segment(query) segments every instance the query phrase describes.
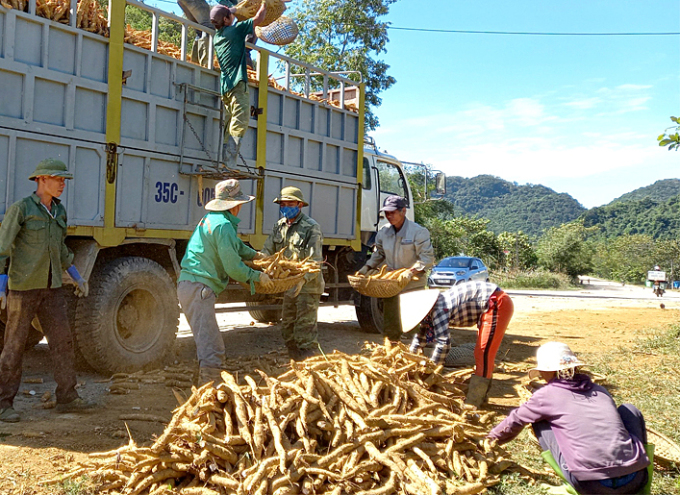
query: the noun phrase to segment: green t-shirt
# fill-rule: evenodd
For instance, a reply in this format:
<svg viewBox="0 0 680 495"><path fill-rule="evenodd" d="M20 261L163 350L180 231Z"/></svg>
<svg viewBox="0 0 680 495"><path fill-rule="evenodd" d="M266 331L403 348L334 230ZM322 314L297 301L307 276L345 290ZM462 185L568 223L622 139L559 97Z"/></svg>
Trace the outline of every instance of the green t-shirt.
<svg viewBox="0 0 680 495"><path fill-rule="evenodd" d="M253 23L252 18L247 20L235 22L232 26L226 26L216 32L214 39L214 44L215 52L219 62L221 73L220 83L221 89L221 93L224 94L231 90L241 81L247 82L246 54L245 43L246 36L254 32Z"/></svg>

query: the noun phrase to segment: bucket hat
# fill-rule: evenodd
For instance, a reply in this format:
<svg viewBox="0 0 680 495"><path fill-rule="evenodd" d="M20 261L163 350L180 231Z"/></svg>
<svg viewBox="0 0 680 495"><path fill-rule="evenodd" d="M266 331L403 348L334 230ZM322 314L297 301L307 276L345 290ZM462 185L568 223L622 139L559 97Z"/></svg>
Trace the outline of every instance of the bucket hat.
<svg viewBox="0 0 680 495"><path fill-rule="evenodd" d="M205 209L209 211L224 211L233 208L238 205L247 203L256 198L254 196L246 195L241 192L238 180L234 179L229 179L218 183L215 187L215 199L211 200L205 205Z"/></svg>
<svg viewBox="0 0 680 495"><path fill-rule="evenodd" d="M35 181L37 177L43 176L56 177L62 177L66 179L73 179L73 174L69 173L66 164L59 160L51 158L40 161L34 171L28 178Z"/></svg>
<svg viewBox="0 0 680 495"><path fill-rule="evenodd" d="M586 366L586 364L580 361L566 344L558 342L549 342L539 347L536 354L537 358L537 366L529 371L529 378L532 379L539 377L541 371L552 372L580 366Z"/></svg>
<svg viewBox="0 0 680 495"><path fill-rule="evenodd" d="M279 203L283 201L298 201L303 203L303 206L308 206L308 204L305 200L302 191L298 188L294 186L285 186L281 191L279 196L272 201L275 203Z"/></svg>
<svg viewBox="0 0 680 495"><path fill-rule="evenodd" d="M438 290L430 289L414 291L399 294L399 301L401 328L404 333L409 331L421 322L429 313L432 309L440 293Z"/></svg>

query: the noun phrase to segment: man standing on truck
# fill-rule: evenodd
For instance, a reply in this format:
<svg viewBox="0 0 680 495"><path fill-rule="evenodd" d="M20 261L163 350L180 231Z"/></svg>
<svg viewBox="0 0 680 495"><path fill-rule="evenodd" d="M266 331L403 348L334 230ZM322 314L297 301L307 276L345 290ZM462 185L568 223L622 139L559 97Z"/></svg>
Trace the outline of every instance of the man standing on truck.
<svg viewBox="0 0 680 495"><path fill-rule="evenodd" d="M263 255L271 255L285 248L284 255L289 258L296 256L298 260L309 258L314 261L323 262L322 250L323 237L319 223L300 211L302 207L308 206L300 189L293 186L287 186L282 189L279 196L273 201L279 205L282 216L267 239L262 250ZM320 298L324 288L324 281L322 273L306 273L303 284L284 293L281 329L290 359L301 360L313 355L318 346L318 336L317 317Z"/></svg>
<svg viewBox="0 0 680 495"><path fill-rule="evenodd" d="M266 2L262 3L254 18L243 21L237 21L232 11L224 5L216 5L211 10L210 19L216 31L213 41L221 72L220 83L220 89L225 109L225 118L223 156L224 164L229 168L235 168L242 140L247 130L250 114L250 106L247 71L245 38L250 34L254 34L254 27L259 25L263 22L266 11Z"/></svg>
<svg viewBox="0 0 680 495"><path fill-rule="evenodd" d="M365 276L368 271L386 263L389 270L409 268L402 276L410 280L404 291L410 291L424 288L426 283L424 272L434 264L434 250L431 244L429 230L406 218L406 199L397 195L391 195L386 198L380 211L384 212L389 224L380 229L375 240L375 250L367 262L358 272ZM383 334L392 340L399 340L402 333L399 313L399 295L383 299ZM416 280L412 280L416 275L421 276Z"/></svg>
<svg viewBox="0 0 680 495"><path fill-rule="evenodd" d="M40 162L29 178L37 183L37 189L33 194L11 205L6 212L0 228L0 307L7 310L7 323L5 327L4 344L0 358L0 422L20 422L20 415L12 406L21 381L23 355L32 321L36 315L46 336L54 368L54 377L56 384L56 411L61 412L75 412L91 409L96 405L80 398L75 388L76 384L73 343L62 285L62 271L66 270L77 285L76 294L80 297L87 296L89 287L72 264L74 254L66 247L67 221L66 210L58 198L63 193L66 179L73 179L64 163L55 159L47 159ZM8 273L6 268L8 257L10 261Z"/></svg>
<svg viewBox="0 0 680 495"><path fill-rule="evenodd" d="M220 379L220 373L224 366L225 348L216 319L215 304L217 296L225 289L231 278L239 282L250 284L251 291L254 291L254 282L258 282L265 287L271 285L272 281L267 274L252 269L245 265L243 260L252 260L260 255L242 242L237 235L238 215L243 205L253 200L253 196L246 195L241 192L239 182L233 178L218 183L215 187L215 198L206 204L205 209L209 211L201 220L193 232L181 263L181 272L178 281L177 295L181 306L191 328L196 345L199 364L199 385Z"/></svg>

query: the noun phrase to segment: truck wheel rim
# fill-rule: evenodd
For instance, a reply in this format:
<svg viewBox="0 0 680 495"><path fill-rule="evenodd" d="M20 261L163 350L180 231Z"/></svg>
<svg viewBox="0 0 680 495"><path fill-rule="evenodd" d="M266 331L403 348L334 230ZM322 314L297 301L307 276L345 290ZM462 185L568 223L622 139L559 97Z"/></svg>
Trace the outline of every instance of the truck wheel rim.
<svg viewBox="0 0 680 495"><path fill-rule="evenodd" d="M159 302L152 292L143 288L133 288L122 295L118 302L114 325L116 338L122 347L131 352L140 353L148 351L157 341L162 328L163 314L161 306Z"/></svg>

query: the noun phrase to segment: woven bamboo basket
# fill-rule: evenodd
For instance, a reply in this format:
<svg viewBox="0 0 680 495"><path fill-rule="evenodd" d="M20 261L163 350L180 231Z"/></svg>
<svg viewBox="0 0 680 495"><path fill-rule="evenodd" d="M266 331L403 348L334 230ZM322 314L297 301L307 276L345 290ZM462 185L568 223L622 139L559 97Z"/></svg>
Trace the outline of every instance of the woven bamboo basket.
<svg viewBox="0 0 680 495"><path fill-rule="evenodd" d="M236 18L240 21L254 17L261 5L262 1L266 1L266 8L265 17L260 27L268 26L280 17L286 9L285 1L281 0L243 0L234 7Z"/></svg>
<svg viewBox="0 0 680 495"><path fill-rule="evenodd" d="M272 279L273 284L265 289L257 282L255 282L255 287L256 293L263 294L276 294L284 292L292 288L304 279L305 273L300 273L300 274L285 278L281 279Z"/></svg>
<svg viewBox="0 0 680 495"><path fill-rule="evenodd" d="M654 463L665 469L673 469L675 464L676 469L680 469L680 446L672 440L660 433L647 427L648 442L655 445L654 456Z"/></svg>
<svg viewBox="0 0 680 495"><path fill-rule="evenodd" d="M380 298L389 298L397 295L405 288L408 283L408 279L401 279L392 280L386 279L371 279L367 277L361 276L348 275L348 280L352 288L361 294L366 296Z"/></svg>
<svg viewBox="0 0 680 495"><path fill-rule="evenodd" d="M286 16L281 16L274 22L264 27L258 26L255 29L256 35L262 40L267 43L280 46L292 43L298 35L299 31L297 25L294 20Z"/></svg>
<svg viewBox="0 0 680 495"><path fill-rule="evenodd" d="M444 366L449 367L467 367L475 365L474 349L475 345L473 342L451 348L445 359Z"/></svg>

